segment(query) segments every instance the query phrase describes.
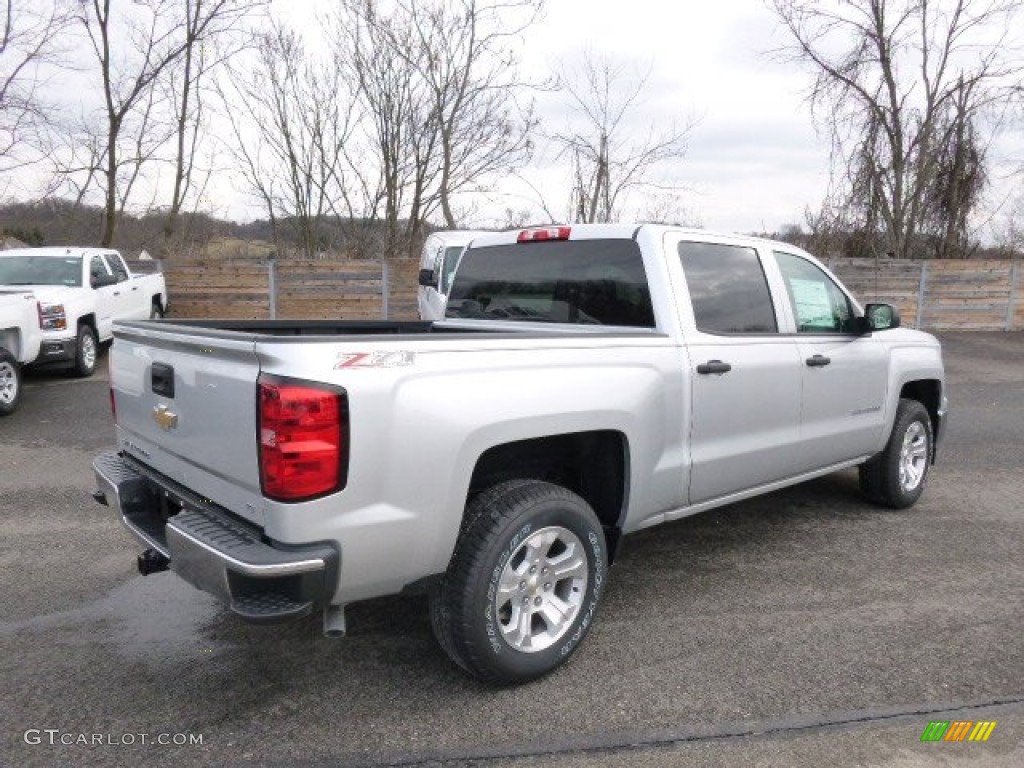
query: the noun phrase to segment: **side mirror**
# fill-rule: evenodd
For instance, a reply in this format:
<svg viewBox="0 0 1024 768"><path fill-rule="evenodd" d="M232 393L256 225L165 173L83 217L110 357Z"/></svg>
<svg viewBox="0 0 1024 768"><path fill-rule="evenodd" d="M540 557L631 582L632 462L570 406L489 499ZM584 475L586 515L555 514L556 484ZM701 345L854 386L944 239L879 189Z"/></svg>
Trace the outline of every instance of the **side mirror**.
<svg viewBox="0 0 1024 768"><path fill-rule="evenodd" d="M883 303L870 303L865 306L864 324L867 332L876 331L881 331L900 327L901 323L899 314L895 307L889 304Z"/></svg>
<svg viewBox="0 0 1024 768"><path fill-rule="evenodd" d="M438 281L433 269L420 269L418 283L422 287L438 288Z"/></svg>
<svg viewBox="0 0 1024 768"><path fill-rule="evenodd" d="M100 275L91 275L91 287L95 289L110 286L115 284L118 282L116 276L105 274Z"/></svg>

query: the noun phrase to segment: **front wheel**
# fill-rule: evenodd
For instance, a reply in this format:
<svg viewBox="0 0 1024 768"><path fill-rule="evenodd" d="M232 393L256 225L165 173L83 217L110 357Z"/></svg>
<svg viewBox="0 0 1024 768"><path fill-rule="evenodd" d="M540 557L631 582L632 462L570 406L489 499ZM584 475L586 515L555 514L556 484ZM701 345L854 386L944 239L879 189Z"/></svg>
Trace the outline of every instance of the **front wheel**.
<svg viewBox="0 0 1024 768"><path fill-rule="evenodd" d="M82 324L79 328L76 343L75 361L72 367L72 373L79 377L89 377L94 373L98 354L98 344L95 332L88 324Z"/></svg>
<svg viewBox="0 0 1024 768"><path fill-rule="evenodd" d="M480 494L467 508L465 525L444 579L434 595L433 621L439 642L453 660L479 679L496 684L521 683L540 677L566 661L578 647L593 622L606 580L607 557L604 535L595 513L583 499L565 488L540 481L511 480Z"/></svg>
<svg viewBox="0 0 1024 768"><path fill-rule="evenodd" d="M11 413L16 409L20 399L22 382L20 365L8 351L0 349L0 416L5 416Z"/></svg>
<svg viewBox="0 0 1024 768"><path fill-rule="evenodd" d="M933 453L933 436L931 420L927 409L917 400L901 399L898 405L891 435L883 452L859 467L860 488L868 498L878 504L897 509L907 508L913 505L923 493Z"/></svg>

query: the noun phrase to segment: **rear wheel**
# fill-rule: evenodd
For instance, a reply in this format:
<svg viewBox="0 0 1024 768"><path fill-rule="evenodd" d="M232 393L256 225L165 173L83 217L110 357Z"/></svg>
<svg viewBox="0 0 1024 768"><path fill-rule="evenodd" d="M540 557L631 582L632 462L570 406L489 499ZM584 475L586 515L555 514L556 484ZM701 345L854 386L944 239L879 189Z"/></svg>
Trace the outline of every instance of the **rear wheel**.
<svg viewBox="0 0 1024 768"><path fill-rule="evenodd" d="M917 400L901 399L898 406L892 432L885 448L880 454L859 467L860 488L868 498L878 504L897 509L907 508L913 505L923 493L933 452L933 435L930 417L925 407Z"/></svg>
<svg viewBox="0 0 1024 768"><path fill-rule="evenodd" d="M161 305L157 299L154 299L151 304L150 319L155 320L161 319L166 315Z"/></svg>
<svg viewBox="0 0 1024 768"><path fill-rule="evenodd" d="M20 366L13 356L5 350L0 350L0 416L5 416L11 413L16 409L20 399L22 382Z"/></svg>
<svg viewBox="0 0 1024 768"><path fill-rule="evenodd" d="M76 352L72 372L76 377L89 377L94 373L98 355L98 345L95 333L91 326L83 323L79 328L76 343Z"/></svg>
<svg viewBox="0 0 1024 768"><path fill-rule="evenodd" d="M607 557L604 536L596 515L584 500L565 488L539 481L512 480L480 494L467 509L465 525L446 575L432 597L432 620L440 645L460 666L484 681L501 684L526 682L552 671L572 655L590 628L605 585Z"/></svg>

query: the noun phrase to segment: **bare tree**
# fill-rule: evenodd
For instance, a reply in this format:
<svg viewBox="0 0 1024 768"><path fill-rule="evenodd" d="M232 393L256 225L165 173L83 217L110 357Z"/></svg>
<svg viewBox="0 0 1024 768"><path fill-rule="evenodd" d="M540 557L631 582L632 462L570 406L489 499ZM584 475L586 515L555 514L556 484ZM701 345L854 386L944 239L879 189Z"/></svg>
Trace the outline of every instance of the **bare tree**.
<svg viewBox="0 0 1024 768"><path fill-rule="evenodd" d="M571 171L571 217L580 222L608 222L619 216L628 193L639 188L678 190L678 185L662 183L654 176L658 166L683 157L686 151L688 135L696 123L692 117L681 123L671 122L662 127L651 126L645 129L636 124L651 70L641 74L636 68L587 51L577 67L563 65L560 76L563 91L568 97L574 120L567 130L555 134L552 138L558 149L558 157L569 160Z"/></svg>
<svg viewBox="0 0 1024 768"><path fill-rule="evenodd" d="M79 0L79 20L88 37L97 65L102 89L105 143L99 178L104 192L104 218L100 242L108 247L113 241L119 210L123 208L141 168L159 145L169 137L167 126L163 125L158 129L151 124L154 83L184 50L184 43L175 33L177 29L167 2L160 0L147 0L135 4L120 15L112 15L111 0ZM127 133L135 151L123 145Z"/></svg>
<svg viewBox="0 0 1024 768"><path fill-rule="evenodd" d="M898 257L912 256L923 234L931 237L936 255L948 256L963 248L969 216L978 202L984 181L984 148L1000 128L1002 111L1020 94L1021 63L1008 38L1019 18L1018 3L1012 0L848 0L840 4L818 0L771 0L771 6L793 42L781 54L806 65L816 77L809 97L813 113L830 137L833 151L832 200L847 229L859 230L866 239L881 238L881 250Z"/></svg>
<svg viewBox="0 0 1024 768"><path fill-rule="evenodd" d="M531 132L535 125L530 104L519 101L528 90L518 75L521 34L537 19L543 0L399 0L385 7L367 0L341 0L332 26L340 57L349 62L348 81L354 85L365 114L363 129L369 138L380 170L382 218L386 230L386 251L396 253L414 247L422 237L427 221L438 212L447 227L458 226L460 217L457 201L462 194L485 189L494 179L523 165L532 153Z"/></svg>
<svg viewBox="0 0 1024 768"><path fill-rule="evenodd" d="M229 29L258 2L234 2L230 0L137 0L129 5L112 4L110 0L78 0L77 19L91 46L102 99L102 128L96 125L91 129L105 138L101 164L95 175L104 196L104 218L100 242L108 246L113 240L117 223L144 171L175 136L179 139L174 161L175 175L171 207L180 209L186 174L187 156L194 156L194 144L187 140L191 125L189 99L194 92L196 71L189 66L187 75L178 76L182 91L169 95L165 86L179 62L187 58L193 64L199 46L216 47L215 39Z"/></svg>
<svg viewBox="0 0 1024 768"><path fill-rule="evenodd" d="M458 224L452 201L462 191L477 188L488 178L515 170L528 161L534 146L530 135L535 125L531 105L519 105L516 94L525 90L518 73L519 61L517 49L524 32L539 18L543 0L463 0L434 4L403 0L402 7L412 20L419 49L428 54L416 62L431 99L439 149L438 201L445 226L453 228Z"/></svg>
<svg viewBox="0 0 1024 768"><path fill-rule="evenodd" d="M299 244L301 252L308 258L331 245L327 229L328 217L343 215L351 219L364 206L356 200L358 184L349 184L348 146L355 117L339 70L341 63L334 57L323 60L309 56L299 34L276 22L258 37L254 58L230 69L230 85L221 85L224 103L245 104L245 111L231 108L224 112L231 130L230 152L247 184L265 210L274 231L277 251L285 253L285 231Z"/></svg>
<svg viewBox="0 0 1024 768"><path fill-rule="evenodd" d="M41 133L49 124L49 110L45 100L46 80L41 68L56 62L66 44L65 32L70 23L65 2L61 0L3 0L0 21L0 162L7 171L31 159L17 157L22 148L39 149Z"/></svg>
<svg viewBox="0 0 1024 768"><path fill-rule="evenodd" d="M187 198L193 191L193 174L196 169L196 158L207 127L204 100L212 76L251 42L251 36L244 25L268 0L248 0L240 3L229 0L182 0L183 14L181 24L184 46L182 52L164 80L167 99L173 110L173 182L163 230L165 251L169 249L177 233L181 213Z"/></svg>
<svg viewBox="0 0 1024 768"><path fill-rule="evenodd" d="M334 24L338 58L347 65L347 80L364 107L365 119L363 126L373 150L372 160L378 168L379 202L383 207L382 219L385 229L384 252L392 254L409 250L419 235L427 218L437 207L436 179L438 175L438 123L431 97L420 74L427 56L433 54L418 42L413 21L401 6L383 14L375 3L364 0L342 0Z"/></svg>

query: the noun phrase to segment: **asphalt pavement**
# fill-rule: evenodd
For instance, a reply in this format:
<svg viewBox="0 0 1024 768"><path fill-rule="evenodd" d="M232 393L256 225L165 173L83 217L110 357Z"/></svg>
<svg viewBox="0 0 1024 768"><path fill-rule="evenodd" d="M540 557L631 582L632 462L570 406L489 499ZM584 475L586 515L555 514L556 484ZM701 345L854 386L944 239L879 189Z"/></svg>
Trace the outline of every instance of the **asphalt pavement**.
<svg viewBox="0 0 1024 768"><path fill-rule="evenodd" d="M400 765L405 766L826 766L1024 766L1024 334L942 334L951 397L950 425L923 499L909 511L881 511L859 498L854 470L627 537L593 631L570 663L538 683L497 690L468 679L434 644L424 599L390 598L352 606L345 640L324 639L319 616L284 626L250 627L169 572L142 578L134 567L138 547L108 509L93 502L92 457L114 443L104 360L92 380L37 373L28 377L20 411L0 421L0 766ZM921 735L932 721L996 722L984 743L921 742Z"/></svg>

